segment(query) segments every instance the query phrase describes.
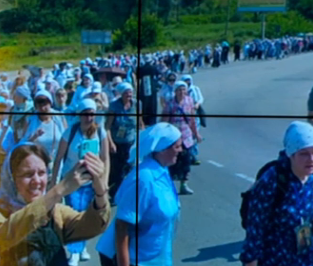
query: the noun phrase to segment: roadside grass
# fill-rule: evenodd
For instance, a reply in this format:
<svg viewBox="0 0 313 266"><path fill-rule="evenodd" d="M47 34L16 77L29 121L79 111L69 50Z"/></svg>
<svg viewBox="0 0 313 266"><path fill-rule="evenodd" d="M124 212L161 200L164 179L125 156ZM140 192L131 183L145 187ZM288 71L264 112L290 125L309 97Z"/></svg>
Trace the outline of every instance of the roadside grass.
<svg viewBox="0 0 313 266"><path fill-rule="evenodd" d="M8 35L0 34L0 71L7 71L20 69L22 65L29 64L45 67L50 67L54 64L64 60L68 61L75 64L79 62L79 60L88 56L92 58L101 55L100 47L95 45L86 47L81 45L79 33L70 35L45 35L22 33ZM209 43L214 44L220 42L225 39L224 32L225 24L211 24L179 24L167 26L164 30L164 41L161 46L144 49L141 52L148 52L166 49L182 49L186 50L200 47ZM235 40L243 41L260 37L261 31L261 27L259 23L229 23L229 29L227 39L231 44ZM139 51L135 48L128 47L122 52L135 53ZM119 53L119 50L114 53Z"/></svg>

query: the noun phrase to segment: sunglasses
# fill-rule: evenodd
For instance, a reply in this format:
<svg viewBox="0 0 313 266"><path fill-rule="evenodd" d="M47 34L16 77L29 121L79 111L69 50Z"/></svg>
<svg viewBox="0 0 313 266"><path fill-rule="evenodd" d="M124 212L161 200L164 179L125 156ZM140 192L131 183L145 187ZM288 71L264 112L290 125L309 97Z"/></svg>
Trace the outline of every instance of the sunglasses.
<svg viewBox="0 0 313 266"><path fill-rule="evenodd" d="M173 79L168 79L169 82L175 82L177 80Z"/></svg>
<svg viewBox="0 0 313 266"><path fill-rule="evenodd" d="M44 106L51 103L50 102L48 99L37 99L35 102L36 105Z"/></svg>

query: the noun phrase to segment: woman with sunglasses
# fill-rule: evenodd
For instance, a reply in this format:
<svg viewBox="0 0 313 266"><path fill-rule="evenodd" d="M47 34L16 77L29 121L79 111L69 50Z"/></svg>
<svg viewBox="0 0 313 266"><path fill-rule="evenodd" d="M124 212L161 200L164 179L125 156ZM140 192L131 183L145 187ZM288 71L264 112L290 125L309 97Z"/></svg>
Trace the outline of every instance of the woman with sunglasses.
<svg viewBox="0 0 313 266"><path fill-rule="evenodd" d="M167 73L166 81L163 85L160 91L160 100L162 108L163 109L164 109L167 103L173 99L175 95L174 90L174 85L177 79L177 75L175 73L171 72L168 75Z"/></svg>
<svg viewBox="0 0 313 266"><path fill-rule="evenodd" d="M53 162L57 152L58 147L61 137L63 133L67 127L67 124L63 116L55 115L52 114L57 112L52 108L53 102L51 94L45 90L41 90L36 93L34 99L34 103L37 115L35 115L29 119L28 123L25 126L24 132L24 136L21 141L28 141L33 142L41 145L48 151L50 158L51 162L48 167L49 183L49 189L51 184L52 170Z"/></svg>
<svg viewBox="0 0 313 266"><path fill-rule="evenodd" d="M105 167L107 177L110 171L109 156L109 151L106 131L105 131L103 126L98 126L95 122L95 113L97 109L95 101L91 99L83 99L76 110L79 114L79 122L74 124L65 131L60 142L53 169L53 174L52 181L54 185L57 181L57 177L60 169L61 169L61 181L68 173L80 160L84 158L83 151L87 151L92 153L99 156ZM76 191L65 198L66 205L70 206L77 211L83 211L87 209L94 197L95 193L91 182L89 182ZM71 255L69 262L69 266L77 266L80 261L85 261L90 259L90 256L86 248L86 241L71 243L66 247ZM85 144L89 144L87 150L84 147ZM63 167L60 166L63 161Z"/></svg>

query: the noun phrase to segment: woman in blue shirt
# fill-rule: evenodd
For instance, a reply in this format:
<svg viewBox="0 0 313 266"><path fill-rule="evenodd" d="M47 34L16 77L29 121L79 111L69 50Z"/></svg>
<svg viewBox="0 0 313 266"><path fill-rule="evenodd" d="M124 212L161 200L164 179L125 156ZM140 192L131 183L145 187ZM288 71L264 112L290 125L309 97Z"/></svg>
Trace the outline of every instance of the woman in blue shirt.
<svg viewBox="0 0 313 266"><path fill-rule="evenodd" d="M262 175L260 179L252 189L247 222L246 237L240 258L244 266L309 266L313 265L313 251L311 230L313 218L313 128L309 123L295 121L291 124L285 133L284 144L285 150L280 155L278 162L281 167L284 171L287 184L284 196L278 205L274 202L277 189L277 172L275 167L271 168Z"/></svg>
<svg viewBox="0 0 313 266"><path fill-rule="evenodd" d="M137 151L140 155L139 174L139 180L136 179L136 169L133 169L125 179L116 195L115 200L117 207L116 215L109 228L102 236L99 241L96 248L100 255L101 262L102 266L109 266L113 265L126 266L132 265L151 266L172 266L172 248L173 238L179 216L180 208L180 204L176 189L169 174L168 166L175 164L177 159L177 155L182 151L181 133L176 127L164 122L162 122L148 128L140 133L138 147L138 151L135 144L131 149L129 162L134 163ZM139 182L139 190L138 201L139 213L136 213L136 182ZM137 221L139 226L139 232L136 236L136 225ZM138 250L136 250L136 241L138 241Z"/></svg>

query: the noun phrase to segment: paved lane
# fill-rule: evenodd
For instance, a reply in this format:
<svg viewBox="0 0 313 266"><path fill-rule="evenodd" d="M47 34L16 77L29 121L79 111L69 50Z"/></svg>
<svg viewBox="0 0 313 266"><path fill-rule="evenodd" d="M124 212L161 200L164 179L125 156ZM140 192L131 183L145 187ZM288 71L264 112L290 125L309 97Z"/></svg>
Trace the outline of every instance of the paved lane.
<svg viewBox="0 0 313 266"><path fill-rule="evenodd" d="M282 146L283 133L292 119L220 118L210 118L208 122L208 127L201 132L206 140L201 146L200 151L201 166L193 167L191 177L190 185L195 191L194 196L181 196L182 212L174 248L174 266L197 265L220 266L226 265L239 266L238 258L244 233L240 226L239 212L240 200L240 193L248 188L252 184L249 180L253 178L258 168L268 161L276 157L279 150ZM312 68L313 64L313 54L307 54L292 57L283 61L251 62L242 62L222 67L218 69L201 70L194 76L195 84L201 87L206 101L204 106L208 114L241 115L305 115L307 95L313 84ZM97 239L89 242L89 249L93 256L92 260L80 265L93 266L99 265L97 254L93 250Z"/></svg>

